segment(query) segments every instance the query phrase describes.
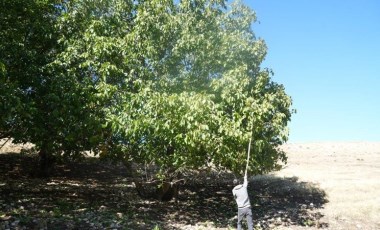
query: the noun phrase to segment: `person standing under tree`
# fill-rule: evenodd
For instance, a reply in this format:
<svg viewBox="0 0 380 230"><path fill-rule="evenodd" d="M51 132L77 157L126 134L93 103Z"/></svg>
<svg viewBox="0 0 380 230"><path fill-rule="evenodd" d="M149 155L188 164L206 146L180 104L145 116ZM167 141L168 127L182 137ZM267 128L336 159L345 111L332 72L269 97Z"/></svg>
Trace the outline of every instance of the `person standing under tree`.
<svg viewBox="0 0 380 230"><path fill-rule="evenodd" d="M244 178L244 182L243 184L236 185L237 184L238 184L238 180L234 178L234 184L235 186L232 191L234 197L237 203L238 209L238 215L237 230L241 230L242 228L242 221L244 217L246 217L248 228L249 230L253 230L253 224L251 206L249 198L247 189L248 185L247 175L247 171L246 170Z"/></svg>

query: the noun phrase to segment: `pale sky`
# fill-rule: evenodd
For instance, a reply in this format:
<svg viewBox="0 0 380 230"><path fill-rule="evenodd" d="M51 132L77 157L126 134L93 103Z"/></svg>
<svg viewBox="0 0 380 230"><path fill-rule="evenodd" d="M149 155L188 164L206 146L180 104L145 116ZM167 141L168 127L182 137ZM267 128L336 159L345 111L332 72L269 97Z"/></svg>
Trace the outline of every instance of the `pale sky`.
<svg viewBox="0 0 380 230"><path fill-rule="evenodd" d="M284 85L287 93L293 98L293 108L297 110L291 120L289 142L322 141L380 141L380 0L243 0L256 12L259 22L252 25L257 37L261 37L266 41L268 48L268 55L262 66L272 68L275 74L273 80Z"/></svg>

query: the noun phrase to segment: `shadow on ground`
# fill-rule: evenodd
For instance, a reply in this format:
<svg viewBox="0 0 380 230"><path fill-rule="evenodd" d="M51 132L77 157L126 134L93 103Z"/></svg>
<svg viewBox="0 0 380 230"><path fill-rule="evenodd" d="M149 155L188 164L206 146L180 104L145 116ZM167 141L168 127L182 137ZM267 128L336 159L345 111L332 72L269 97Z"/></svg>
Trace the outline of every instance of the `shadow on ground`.
<svg viewBox="0 0 380 230"><path fill-rule="evenodd" d="M125 169L122 165L112 165L101 162L95 158L89 158L82 162L75 162L57 165L50 179L33 178L32 173L36 162L36 156L15 154L0 154L0 229L148 229L152 229L157 226L161 229L176 230L191 226L201 226L205 229L215 228L224 229L236 226L236 205L231 194L233 174L222 177L210 175L200 180L183 184L177 201L161 202L139 198ZM325 193L314 184L299 182L297 178L281 178L273 176L262 176L252 178L249 185L249 190L255 223L263 229L270 229L276 226L310 226L327 227L326 223L320 223L322 215L319 211L327 201Z"/></svg>
<svg viewBox="0 0 380 230"><path fill-rule="evenodd" d="M253 208L254 218L264 230L278 225L291 226L295 225L302 226L315 226L319 228L328 227L328 224L321 221L323 215L320 211L328 201L326 197L326 193L315 184L308 182L299 182L297 177L282 178L270 175L268 176L260 176L254 177L250 185L251 202L256 205Z"/></svg>

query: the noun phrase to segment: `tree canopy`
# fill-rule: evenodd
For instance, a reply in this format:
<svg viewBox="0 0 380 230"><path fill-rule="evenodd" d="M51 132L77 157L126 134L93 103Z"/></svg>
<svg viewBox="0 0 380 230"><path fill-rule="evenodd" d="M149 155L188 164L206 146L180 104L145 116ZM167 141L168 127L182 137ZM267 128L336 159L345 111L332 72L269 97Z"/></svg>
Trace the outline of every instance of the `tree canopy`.
<svg viewBox="0 0 380 230"><path fill-rule="evenodd" d="M29 141L48 154L77 156L87 149L104 156L135 163L157 165L162 178L185 168L217 167L240 173L245 169L246 152L249 139L253 139L249 171L254 174L267 172L276 168L279 161L286 161L286 155L277 147L287 140L287 126L291 116L291 98L287 95L283 86L271 80L272 70L260 68L267 51L264 40L256 38L251 26L257 20L254 11L238 1L231 4L221 0L153 0L149 1L101 0L35 1L29 7L14 0L13 11L1 11L1 20L5 22L1 30L0 60L2 88L2 114L0 131L3 136L9 136L24 142ZM17 6L30 13L20 15Z"/></svg>

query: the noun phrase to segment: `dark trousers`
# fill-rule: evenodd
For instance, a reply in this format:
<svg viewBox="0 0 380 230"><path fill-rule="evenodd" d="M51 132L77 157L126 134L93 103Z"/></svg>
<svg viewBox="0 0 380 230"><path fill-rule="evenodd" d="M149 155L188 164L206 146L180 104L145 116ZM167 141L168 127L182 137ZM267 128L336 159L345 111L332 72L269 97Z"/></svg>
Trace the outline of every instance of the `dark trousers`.
<svg viewBox="0 0 380 230"><path fill-rule="evenodd" d="M244 217L246 217L248 228L248 230L253 230L253 225L252 214L251 207L248 207L239 209L238 210L238 217L237 230L241 230L242 228L242 221Z"/></svg>

